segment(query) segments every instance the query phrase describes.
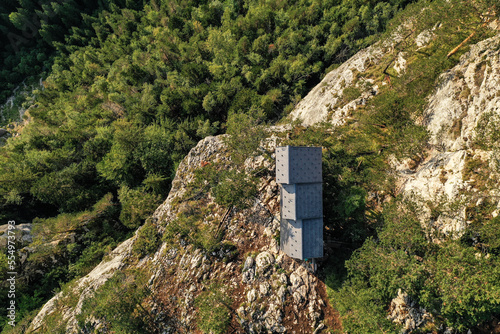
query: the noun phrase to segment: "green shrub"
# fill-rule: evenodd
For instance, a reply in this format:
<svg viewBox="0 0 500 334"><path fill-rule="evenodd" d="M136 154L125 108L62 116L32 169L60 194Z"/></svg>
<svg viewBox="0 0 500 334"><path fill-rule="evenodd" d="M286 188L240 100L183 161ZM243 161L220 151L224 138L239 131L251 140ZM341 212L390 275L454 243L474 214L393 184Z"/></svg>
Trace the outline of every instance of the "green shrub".
<svg viewBox="0 0 500 334"><path fill-rule="evenodd" d="M418 204L409 200L401 199L396 199L384 207L383 214L383 228L379 231L378 235L382 244L393 249L399 249L411 255L416 254L422 256L430 247L429 243L423 230L419 219L417 215L418 209Z"/></svg>
<svg viewBox="0 0 500 334"><path fill-rule="evenodd" d="M87 322L91 316L103 320L107 329L117 333L154 333L156 329L150 313L142 305L145 299L150 293L147 287L147 276L145 272L137 270L135 271L127 270L118 272L97 290L94 298L87 298L83 304L81 314L77 315L77 319L81 328L86 329L90 329L91 325Z"/></svg>
<svg viewBox="0 0 500 334"><path fill-rule="evenodd" d="M439 252L425 264L431 273L420 291L420 302L427 310L436 310L438 314L444 318L447 325L463 332L472 327L489 320L500 311L500 259L496 256L485 256L472 247L464 247L456 242L449 242L440 248Z"/></svg>
<svg viewBox="0 0 500 334"><path fill-rule="evenodd" d="M474 234L477 241L484 240L493 243L482 245L483 251L460 240L449 240L438 245L428 242L416 217L415 204L407 201L395 201L387 205L382 216L382 224L378 230L378 239L372 238L367 239L361 248L357 249L345 263L347 270L348 278L340 288L338 282L338 275L330 272L331 279L325 280L331 284L330 298L342 316L344 329L354 333L361 332L364 325L370 332L380 325L380 331L390 330L391 326L385 322L385 311L399 288L409 294L416 304L433 313L437 321L462 332L490 319L500 311L500 283L498 265L500 260L495 251L496 229L498 222L494 219L474 228L478 233ZM488 249L494 252L487 253Z"/></svg>
<svg viewBox="0 0 500 334"><path fill-rule="evenodd" d="M233 113L228 116L227 125L227 134L230 134L224 139L231 151L231 155L232 161L238 165L242 165L245 161L245 160L263 152L259 150L262 141L266 136L266 134L262 124L258 124L261 122L257 116L251 114L239 113Z"/></svg>
<svg viewBox="0 0 500 334"><path fill-rule="evenodd" d="M401 249L393 249L385 247L371 238L365 241L362 247L355 251L351 257L346 263L346 267L348 271L348 275L354 279L362 279L367 282L369 288L376 292L377 299L382 305L386 304L397 295L397 292L400 288L412 295L416 295L424 281L426 274L422 265L418 262L414 256L408 254Z"/></svg>
<svg viewBox="0 0 500 334"><path fill-rule="evenodd" d="M498 131L498 128L500 124L500 118L496 113L492 112L486 112L481 115L475 128L474 129L473 144L477 145L481 149L485 150L498 149L498 144L500 141L500 135Z"/></svg>
<svg viewBox="0 0 500 334"><path fill-rule="evenodd" d="M219 181L211 187L211 192L214 194L215 202L226 207L230 208L234 206L240 209L244 209L251 206L257 194L257 179L250 176L246 173L234 169L227 171L221 171L217 178Z"/></svg>
<svg viewBox="0 0 500 334"><path fill-rule="evenodd" d="M109 237L100 242L92 242L88 247L84 248L80 255L75 263L69 265L69 272L71 277L81 277L85 275L91 271L102 259L106 252L111 248L117 244ZM76 247L78 247L77 244L70 244Z"/></svg>
<svg viewBox="0 0 500 334"><path fill-rule="evenodd" d="M218 283L213 283L195 299L195 304L198 309L197 324L199 329L200 329L205 333L221 334L226 332L231 320L231 305L232 301L230 295L226 290L228 286Z"/></svg>
<svg viewBox="0 0 500 334"><path fill-rule="evenodd" d="M500 215L490 220L486 220L483 225L479 229L479 235L484 247L488 249L490 253L491 252L498 256L500 249Z"/></svg>
<svg viewBox="0 0 500 334"><path fill-rule="evenodd" d="M6 278L7 278L8 267L8 258L6 254L5 254L3 249L0 253L0 280L2 280L2 281Z"/></svg>
<svg viewBox="0 0 500 334"><path fill-rule="evenodd" d="M165 229L163 236L163 240L168 243L172 243L177 237L188 242L210 254L215 250L221 246L222 234L217 230L218 224L211 222L204 222L201 212L196 206L198 203L192 204L194 206L190 208L190 212L181 212L177 217L177 218L169 222Z"/></svg>
<svg viewBox="0 0 500 334"><path fill-rule="evenodd" d="M120 221L130 229L135 229L141 225L147 217L151 215L160 203L160 196L153 193L148 193L141 189L132 189L126 186L122 186L119 191L118 195L122 208L120 215Z"/></svg>
<svg viewBox="0 0 500 334"><path fill-rule="evenodd" d="M386 317L386 308L384 304L380 303L380 298L376 289L370 288L368 284L361 280L348 280L339 292L330 292L330 296L333 307L341 313L343 331L352 334L379 333L398 333L395 329L395 325L390 322Z"/></svg>
<svg viewBox="0 0 500 334"><path fill-rule="evenodd" d="M184 197L190 198L194 198L205 193L211 193L214 198L216 203L228 208L236 207L240 209L245 209L253 204L253 200L257 194L257 185L258 179L244 170L239 170L240 167L236 167L231 164L226 165L215 163L203 167L195 171L195 178L188 186L188 191Z"/></svg>
<svg viewBox="0 0 500 334"><path fill-rule="evenodd" d="M152 222L148 221L138 230L137 234L137 238L133 246L132 250L137 254L142 257L146 255L150 254L156 251L161 241L160 236L155 225Z"/></svg>

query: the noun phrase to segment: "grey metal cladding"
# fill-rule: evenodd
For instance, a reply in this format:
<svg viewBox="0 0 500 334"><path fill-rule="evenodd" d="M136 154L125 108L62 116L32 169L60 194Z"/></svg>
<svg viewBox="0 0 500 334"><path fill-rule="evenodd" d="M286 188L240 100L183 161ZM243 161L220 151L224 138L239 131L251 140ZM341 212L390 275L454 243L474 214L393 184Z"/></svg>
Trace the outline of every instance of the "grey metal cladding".
<svg viewBox="0 0 500 334"><path fill-rule="evenodd" d="M289 153L288 146L284 147L276 147L276 182L282 184L288 184L289 182Z"/></svg>
<svg viewBox="0 0 500 334"><path fill-rule="evenodd" d="M282 203L281 207L282 211L282 218L289 219L296 219L296 207L297 203L296 198L296 184L282 184Z"/></svg>
<svg viewBox="0 0 500 334"><path fill-rule="evenodd" d="M302 245L303 241L302 233L303 235L302 221L298 221L285 219L282 219L280 229L280 248L288 255L292 257L301 259L303 258L302 253L303 249Z"/></svg>
<svg viewBox="0 0 500 334"><path fill-rule="evenodd" d="M293 258L301 259L301 260L309 258L318 258L323 257L323 221L321 217L317 219L295 220L287 219L281 219L281 228L280 247L285 253Z"/></svg>
<svg viewBox="0 0 500 334"><path fill-rule="evenodd" d="M321 218L319 219L311 219L303 220L302 223L303 228L302 235L303 240L302 241L303 246L302 249L302 259L309 258L319 258L323 257L323 219Z"/></svg>
<svg viewBox="0 0 500 334"><path fill-rule="evenodd" d="M299 259L323 257L323 212L322 189L322 147L276 147L276 180L281 186L281 211L280 248L289 256Z"/></svg>
<svg viewBox="0 0 500 334"><path fill-rule="evenodd" d="M322 182L322 147L299 147L285 146L285 147L276 147L276 175L277 183L285 184L304 183L313 183Z"/></svg>
<svg viewBox="0 0 500 334"><path fill-rule="evenodd" d="M309 184L296 184L296 219L318 218L322 218L323 214L322 197L322 183L313 183Z"/></svg>
<svg viewBox="0 0 500 334"><path fill-rule="evenodd" d="M282 217L288 219L299 219L318 218L323 216L322 197L322 183L312 183L310 184L282 184Z"/></svg>
<svg viewBox="0 0 500 334"><path fill-rule="evenodd" d="M290 170L289 183L311 183L322 182L322 147L289 147L290 151L289 152Z"/></svg>

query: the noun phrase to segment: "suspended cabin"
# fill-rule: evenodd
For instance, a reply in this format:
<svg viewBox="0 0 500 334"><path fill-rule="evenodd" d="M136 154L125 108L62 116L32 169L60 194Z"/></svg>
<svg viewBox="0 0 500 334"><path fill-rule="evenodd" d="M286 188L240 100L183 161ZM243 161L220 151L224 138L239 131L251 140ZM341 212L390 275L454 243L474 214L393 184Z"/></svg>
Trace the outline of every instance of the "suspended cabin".
<svg viewBox="0 0 500 334"><path fill-rule="evenodd" d="M318 258L323 257L323 212L322 189L322 147L304 147L286 146L276 148L276 180L280 187L281 222L280 235L280 247L289 256L301 260Z"/></svg>

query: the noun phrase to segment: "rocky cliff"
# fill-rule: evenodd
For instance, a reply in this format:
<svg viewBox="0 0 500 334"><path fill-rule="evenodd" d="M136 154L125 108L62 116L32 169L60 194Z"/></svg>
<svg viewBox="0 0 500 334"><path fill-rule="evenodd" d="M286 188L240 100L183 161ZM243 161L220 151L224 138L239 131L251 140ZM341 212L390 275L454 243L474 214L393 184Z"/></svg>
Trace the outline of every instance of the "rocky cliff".
<svg viewBox="0 0 500 334"><path fill-rule="evenodd" d="M84 304L105 282L117 272L132 268L142 268L148 272L147 284L151 294L143 304L156 328L164 333L195 332L200 320L200 305L195 301L206 292L214 289L231 298L225 301L232 332L316 333L324 328L339 329L338 317L328 302L325 284L312 273L307 263L289 258L278 250L279 214L278 187L274 180L273 152L278 140L272 136L262 146L262 154L249 159L244 164L246 173L258 176L258 194L247 209L218 205L208 188L194 194L188 193L189 185L196 179L197 171L215 166L231 169L231 157L223 136L203 139L180 164L168 198L155 212L151 223L161 235L169 234L170 227L186 214L203 208L196 223L203 230L204 226L214 226L220 238L220 246L208 250L187 241L190 234L163 242L151 254L138 257L133 250L139 234L123 243L89 274L78 281L72 289L59 293L43 307L31 324L31 330L43 330L48 317L56 315L67 332L77 333L83 327L77 320ZM421 223L437 243L442 235L460 236L469 222L468 211L489 199L499 203L492 215L497 215L500 208L497 188L499 161L496 130L500 120L500 34L472 46L455 67L441 75L435 92L429 98L423 117L414 121L425 126L430 134L426 151L421 153L423 160L393 158L391 164L399 186L398 191L422 203ZM381 60L394 56L392 47L399 39L395 38L389 43L376 45L364 50L330 73L293 111L291 117L308 126L325 120L340 126L351 116L351 111L364 105L367 99L378 94L378 88L388 82L371 79L367 74L371 64L379 64ZM391 305L390 319L410 330L425 323L431 316L401 292ZM106 330L106 319L92 318L85 330ZM404 72L407 61L404 53L397 53L394 69L398 74ZM432 39L432 32L426 31L415 37L414 43L421 48ZM351 100L343 95L348 87L358 87L361 93Z"/></svg>
<svg viewBox="0 0 500 334"><path fill-rule="evenodd" d="M492 135L497 131L498 117L500 110L500 60L499 56L500 34L472 46L469 51L460 58L460 62L453 68L440 76L438 89L429 99L423 122L430 134L429 144L432 148L423 162L412 170L408 170L400 176L403 183L402 192L415 194L426 202L442 203L443 207L442 213L430 220L430 207L424 219L430 222L432 228L447 234L455 233L458 237L468 224L467 208L478 205L488 197L498 202L498 190L496 186L498 180L497 145ZM495 210L494 215L499 214Z"/></svg>
<svg viewBox="0 0 500 334"><path fill-rule="evenodd" d="M154 315L155 326L164 333L194 332L197 327L197 308L195 304L196 297L215 282L223 283L222 292L230 297L231 321L230 325L233 331L254 333L269 332L283 333L292 330L298 333L312 333L328 326L335 327L336 314L328 303L325 284L314 275L307 263L289 258L279 251L276 237L279 231L278 188L274 180L274 163L260 155L244 162L248 174L259 169L259 192L249 209L225 208L217 204L208 192L198 194L195 200L185 198L186 187L193 181L195 170L206 168L212 164L230 164L230 159L221 136L206 138L199 143L180 164L168 198L156 211L153 217L155 227L164 234L167 227L175 222L181 212L196 210L193 206L202 205L210 210L204 211L202 224L216 224L222 233L221 246L209 252L186 242L182 237L174 244L167 242L161 244L155 252L137 261L132 248L138 236L124 242L90 273L78 281L70 292L61 292L45 305L32 322L30 330L43 329L49 315L60 312L63 316L58 321L63 322L66 332L75 333L81 330L76 317L82 310L83 303L115 273L132 267L149 268L148 285L153 294L145 305ZM276 137L267 142L266 150L272 153L276 144ZM89 328L101 328L105 325L102 320L95 320ZM73 291L79 291L77 298L73 298L73 305L67 304Z"/></svg>
<svg viewBox="0 0 500 334"><path fill-rule="evenodd" d="M397 174L400 192L416 197L422 202L425 212L422 218L422 222L430 222L432 228L446 234L455 233L459 236L467 224L466 209L468 205L479 203L487 197L498 198L498 191L494 185L498 177L498 146L495 142L494 132L499 120L500 104L500 61L499 56L500 34L470 47L469 51L461 56L459 63L451 69L440 75L435 92L430 96L422 118L415 121L420 124L425 125L430 135L428 142L428 151L422 152L426 160L416 162L409 159L402 161L392 160L393 166ZM397 35L385 43L379 43L360 52L338 68L328 74L298 105L290 115L293 120L300 120L305 126L321 122L330 122L334 125L344 124L351 116L353 111L360 107L372 96L377 95L378 87L388 82L378 82L369 78L370 64L377 64L388 58L391 54L393 46L402 39ZM425 31L415 37L414 44L421 49L432 40L433 32ZM343 91L351 87L361 88L361 95L352 101L342 99ZM406 65L405 53L399 52L392 68L398 73L403 72ZM431 217L431 209L426 203L440 203L442 214ZM367 90L366 81L371 83Z"/></svg>

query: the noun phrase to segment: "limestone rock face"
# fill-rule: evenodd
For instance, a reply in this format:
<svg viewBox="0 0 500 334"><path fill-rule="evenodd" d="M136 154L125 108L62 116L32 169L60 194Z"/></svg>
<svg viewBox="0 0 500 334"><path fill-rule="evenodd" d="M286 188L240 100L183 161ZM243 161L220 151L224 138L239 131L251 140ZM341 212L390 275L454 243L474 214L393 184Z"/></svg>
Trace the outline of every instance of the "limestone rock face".
<svg viewBox="0 0 500 334"><path fill-rule="evenodd" d="M344 123L346 118L350 116L350 110L355 109L357 105L364 104L365 100L369 98L377 93L377 87L370 87L371 81L359 82L356 78L356 74L365 72L370 62L377 63L385 54L383 45L375 45L361 51L355 55L336 69L328 73L321 82L310 91L299 103L290 115L292 120L301 120L304 125L310 125L325 121L330 121L336 125L340 125ZM362 93L360 97L346 104L340 104L345 88L357 86L362 89Z"/></svg>
<svg viewBox="0 0 500 334"><path fill-rule="evenodd" d="M430 98L428 107L426 111L426 124L431 134L431 143L447 151L456 151L470 148L470 144L475 135L475 129L482 115L489 113L498 113L500 108L500 96L498 96L500 80L500 56L497 51L500 44L500 34L472 46L469 51L460 58L460 63L451 70L440 75L438 89Z"/></svg>
<svg viewBox="0 0 500 334"><path fill-rule="evenodd" d="M416 305L414 301L405 293L403 293L400 289L397 296L391 302L389 312L388 319L403 326L403 327L400 333L403 334L410 333L416 329L424 326L428 322L433 322L433 317L426 310Z"/></svg>
<svg viewBox="0 0 500 334"><path fill-rule="evenodd" d="M77 304L74 308L69 308L64 311L63 317L67 322L66 333L77 333L79 328L75 316L80 313L84 300L93 296L95 290L104 284L113 275L116 270L122 269L125 265L125 259L130 256L132 244L136 237L133 237L120 244L109 256L106 260L104 260L88 274L77 282L77 288L80 293ZM63 292L59 292L50 300L44 305L32 322L28 331L40 328L46 317L54 312L60 312L57 306L58 302L64 297Z"/></svg>
<svg viewBox="0 0 500 334"><path fill-rule="evenodd" d="M388 39L377 43L365 49L361 50L337 68L329 72L318 85L313 88L297 105L289 116L293 120L300 120L303 125L307 126L326 121L336 125L342 125L350 116L352 111L365 104L367 100L377 94L379 89L378 85L371 78L365 78L365 74L370 66L378 64L383 58L394 50L394 46L404 38L399 31L397 32ZM398 73L404 72L406 65L405 55L402 52L396 59L395 69ZM352 96L346 96L346 88L356 89L359 94Z"/></svg>
<svg viewBox="0 0 500 334"><path fill-rule="evenodd" d="M256 333L286 333L292 323L294 329L305 333L314 332L327 312L333 312L326 298L325 285L312 274L304 263L289 258L278 250L275 238L279 230L278 199L278 186L274 180L274 161L260 156L247 159L244 168L250 172L259 170L260 179L258 187L259 191L251 207L244 210L220 207L208 192L197 195L205 209L203 221L220 223L223 234L222 244L233 245L228 250L222 247L209 252L181 239L173 243L163 243L156 252L137 261L131 250L137 237L127 240L90 273L78 281L76 289L80 291L77 304L61 306L64 296L63 291L47 302L31 324L31 330L40 327L49 314L61 313L67 333L77 333L80 329L76 317L81 313L83 302L94 295L95 291L117 272L129 268L149 268L152 273L147 282L153 296L142 304L150 311L155 327L164 333L195 332L198 319L196 299L200 294L213 288L211 283L218 283L222 293L231 297L231 304L234 309L232 326L239 326L237 332ZM231 159L222 136L206 138L198 143L179 165L171 190L166 200L154 213L152 221L162 233L189 204L184 198L188 184L194 179L194 171L216 162L224 167ZM106 327L102 319L89 319L85 331L100 330ZM277 141L271 137L263 143L263 149L273 154Z"/></svg>
<svg viewBox="0 0 500 334"><path fill-rule="evenodd" d="M255 261L256 263L256 269L258 273L263 274L267 272L272 264L274 263L274 259L273 255L268 252L262 252L257 256Z"/></svg>
<svg viewBox="0 0 500 334"><path fill-rule="evenodd" d="M469 51L460 58L459 64L439 77L437 90L429 99L429 104L425 111L424 123L430 134L430 143L433 149L422 164L408 173L399 173L402 184L402 193L415 195L423 202L441 203L444 207L438 217L431 217L430 209L423 207L424 214L422 218L433 228L449 235L460 236L467 225L465 209L467 205L473 204L482 198L498 196L498 188L489 186L498 178L497 150L493 148L496 143L486 143L487 150L479 149L477 142L489 138L481 138L485 131L497 131L494 124L500 117L500 56L498 52L500 45L500 34L472 46ZM479 179L478 172L470 170L472 163L482 165L483 178Z"/></svg>

